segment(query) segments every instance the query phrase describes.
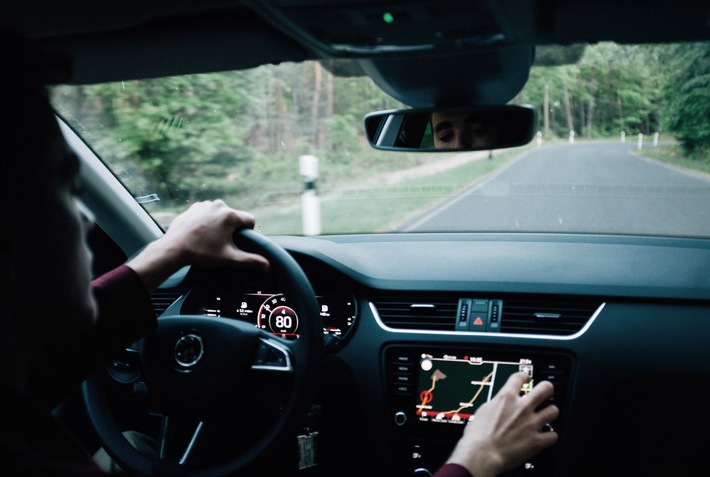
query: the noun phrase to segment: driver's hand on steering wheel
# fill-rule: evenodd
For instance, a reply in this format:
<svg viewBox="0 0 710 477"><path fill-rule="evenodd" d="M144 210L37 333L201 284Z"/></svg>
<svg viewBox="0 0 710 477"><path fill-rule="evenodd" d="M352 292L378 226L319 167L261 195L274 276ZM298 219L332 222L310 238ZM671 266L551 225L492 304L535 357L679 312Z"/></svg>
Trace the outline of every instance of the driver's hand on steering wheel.
<svg viewBox="0 0 710 477"><path fill-rule="evenodd" d="M255 224L255 217L247 212L231 208L222 200L196 202L174 219L164 235L150 244L127 263L140 277L146 287L151 291L171 275L186 265L200 264L231 265L268 271L270 266L268 260L260 255L243 251L236 246L233 240L233 231L246 228L253 229Z"/></svg>

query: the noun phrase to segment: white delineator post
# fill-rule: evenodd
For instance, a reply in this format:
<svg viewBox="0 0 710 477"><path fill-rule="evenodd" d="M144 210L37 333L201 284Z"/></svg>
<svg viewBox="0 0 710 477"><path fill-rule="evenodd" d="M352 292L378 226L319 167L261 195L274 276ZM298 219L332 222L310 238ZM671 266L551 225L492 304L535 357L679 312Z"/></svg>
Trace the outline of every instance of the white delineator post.
<svg viewBox="0 0 710 477"><path fill-rule="evenodd" d="M311 155L303 155L299 157L299 166L300 174L304 182L304 190L301 195L302 211L302 226L304 235L319 235L321 232L321 223L320 204L316 189L316 183L318 176L318 157Z"/></svg>
<svg viewBox="0 0 710 477"><path fill-rule="evenodd" d="M643 135L644 134L640 133L638 135L637 149L642 149L643 145Z"/></svg>

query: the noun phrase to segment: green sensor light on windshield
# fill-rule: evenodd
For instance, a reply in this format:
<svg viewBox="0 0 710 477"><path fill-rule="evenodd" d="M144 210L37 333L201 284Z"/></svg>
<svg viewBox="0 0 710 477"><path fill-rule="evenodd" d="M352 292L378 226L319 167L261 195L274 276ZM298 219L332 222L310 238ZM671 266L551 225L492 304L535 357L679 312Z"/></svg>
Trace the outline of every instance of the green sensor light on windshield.
<svg viewBox="0 0 710 477"><path fill-rule="evenodd" d="M390 12L385 12L382 17L384 22L390 24L392 24L394 21L395 20L393 14Z"/></svg>

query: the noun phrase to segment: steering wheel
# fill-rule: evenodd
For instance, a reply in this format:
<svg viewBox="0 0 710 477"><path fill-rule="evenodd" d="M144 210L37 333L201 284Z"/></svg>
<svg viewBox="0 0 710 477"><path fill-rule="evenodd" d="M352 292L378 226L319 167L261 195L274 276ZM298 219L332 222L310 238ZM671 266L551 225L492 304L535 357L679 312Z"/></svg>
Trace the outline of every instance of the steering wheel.
<svg viewBox="0 0 710 477"><path fill-rule="evenodd" d="M317 298L305 274L290 254L266 237L250 229L235 231L235 242L240 248L261 254L270 261L271 269L299 320L299 338L294 340L285 340L243 321L198 315L164 314L158 318L156 331L143 338L139 354L140 366L152 407L162 416L161 429L155 454L152 460L139 452L128 442L119 428L110 406L104 382L106 376L98 373L83 384L83 395L89 418L107 452L122 468L145 475L164 476L215 477L231 474L246 467L264 454L270 446L293 430L298 420L304 417L315 389L323 350L323 334ZM248 386L255 374L263 378L289 376L288 396L282 396L278 414L258 436L234 456L219 459L219 463L191 466L190 453L199 443L200 435L212 425L218 423L233 401L230 397L249 392ZM170 422L186 417L196 423L184 449L167 449L174 439Z"/></svg>

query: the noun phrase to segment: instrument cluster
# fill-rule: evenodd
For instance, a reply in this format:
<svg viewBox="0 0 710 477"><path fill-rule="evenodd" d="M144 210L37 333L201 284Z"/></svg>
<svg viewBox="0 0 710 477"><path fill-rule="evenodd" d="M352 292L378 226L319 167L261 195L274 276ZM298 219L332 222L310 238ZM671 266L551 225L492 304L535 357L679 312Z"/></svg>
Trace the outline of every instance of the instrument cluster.
<svg viewBox="0 0 710 477"><path fill-rule="evenodd" d="M194 291L187 297L183 307L183 312L242 320L253 324L257 327L285 339L296 339L299 335L300 318L290 305L287 296L275 290L244 290L224 288ZM332 292L317 295L320 315L323 322L323 335L330 335L343 340L356 323L355 297L343 293Z"/></svg>

